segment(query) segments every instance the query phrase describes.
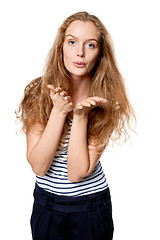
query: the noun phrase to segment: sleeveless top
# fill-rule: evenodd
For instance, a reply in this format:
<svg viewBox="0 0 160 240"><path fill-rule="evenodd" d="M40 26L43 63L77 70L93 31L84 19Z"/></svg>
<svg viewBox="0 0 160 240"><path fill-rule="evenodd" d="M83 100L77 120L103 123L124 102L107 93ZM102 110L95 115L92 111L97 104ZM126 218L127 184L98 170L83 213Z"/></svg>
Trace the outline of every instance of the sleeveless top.
<svg viewBox="0 0 160 240"><path fill-rule="evenodd" d="M36 176L36 182L38 186L47 191L58 195L69 196L74 196L74 197L91 194L97 192L101 191L107 188L108 186L100 161L99 159L96 164L94 169L91 174L85 177L81 181L77 182L71 182L68 180L67 163L67 156L68 146L70 135L72 123L72 120L70 120L68 128L68 132L66 137L65 138L65 142L60 142L59 146L63 147L63 149L59 147L58 148L53 160L53 161L45 176L41 177L37 175Z"/></svg>

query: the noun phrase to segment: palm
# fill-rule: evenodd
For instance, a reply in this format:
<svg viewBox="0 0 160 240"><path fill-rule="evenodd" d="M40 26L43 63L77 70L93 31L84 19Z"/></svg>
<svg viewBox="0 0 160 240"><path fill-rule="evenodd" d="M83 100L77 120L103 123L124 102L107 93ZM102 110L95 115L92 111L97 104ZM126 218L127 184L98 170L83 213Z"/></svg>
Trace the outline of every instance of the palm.
<svg viewBox="0 0 160 240"><path fill-rule="evenodd" d="M107 100L103 98L97 97L89 97L87 98L80 103L76 104L74 108L74 113L78 114L83 112L87 114L89 113L89 111L97 106L99 106L107 103Z"/></svg>

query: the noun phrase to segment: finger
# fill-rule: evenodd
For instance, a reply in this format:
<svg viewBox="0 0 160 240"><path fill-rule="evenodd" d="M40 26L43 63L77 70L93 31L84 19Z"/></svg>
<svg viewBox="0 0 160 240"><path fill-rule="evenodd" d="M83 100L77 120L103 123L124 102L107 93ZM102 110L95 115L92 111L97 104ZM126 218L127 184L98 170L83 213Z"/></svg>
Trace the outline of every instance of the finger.
<svg viewBox="0 0 160 240"><path fill-rule="evenodd" d="M107 107L107 103L106 105L107 102L99 102L97 105L104 108Z"/></svg>
<svg viewBox="0 0 160 240"><path fill-rule="evenodd" d="M96 101L91 100L93 101L91 102L93 106L94 105L95 106L96 105Z"/></svg>
<svg viewBox="0 0 160 240"><path fill-rule="evenodd" d="M71 102L71 97L69 96L64 97L65 100L69 102L70 100Z"/></svg>
<svg viewBox="0 0 160 240"><path fill-rule="evenodd" d="M103 99L98 99L100 100L96 101L96 105L105 105L107 102L107 100Z"/></svg>
<svg viewBox="0 0 160 240"><path fill-rule="evenodd" d="M79 103L75 105L75 108L78 109L82 109L84 107L80 104L82 103Z"/></svg>
<svg viewBox="0 0 160 240"><path fill-rule="evenodd" d="M91 103L86 101L87 102L83 102L82 105L82 106L87 107L91 107Z"/></svg>
<svg viewBox="0 0 160 240"><path fill-rule="evenodd" d="M96 101L91 99L88 99L87 102L94 106L96 105Z"/></svg>
<svg viewBox="0 0 160 240"><path fill-rule="evenodd" d="M85 107L91 107L91 103L87 102L83 104Z"/></svg>
<svg viewBox="0 0 160 240"><path fill-rule="evenodd" d="M58 93L62 92L62 88L61 87L57 87L55 90L56 93Z"/></svg>
<svg viewBox="0 0 160 240"><path fill-rule="evenodd" d="M97 96L89 98L92 100L95 100L97 102L106 102L108 101L104 98L98 97Z"/></svg>
<svg viewBox="0 0 160 240"><path fill-rule="evenodd" d="M103 98L101 98L100 101L104 103L108 102L107 99Z"/></svg>
<svg viewBox="0 0 160 240"><path fill-rule="evenodd" d="M63 96L67 96L69 94L65 91L63 91L59 93L61 94L59 95Z"/></svg>
<svg viewBox="0 0 160 240"><path fill-rule="evenodd" d="M53 85L47 85L47 87L51 90L55 92L55 89Z"/></svg>
<svg viewBox="0 0 160 240"><path fill-rule="evenodd" d="M88 98L84 100L81 104L87 107L89 107L93 105L96 105L96 101L90 98Z"/></svg>
<svg viewBox="0 0 160 240"><path fill-rule="evenodd" d="M109 102L105 99L97 99L96 104L96 105L100 105L98 106L102 105L106 105L107 102Z"/></svg>

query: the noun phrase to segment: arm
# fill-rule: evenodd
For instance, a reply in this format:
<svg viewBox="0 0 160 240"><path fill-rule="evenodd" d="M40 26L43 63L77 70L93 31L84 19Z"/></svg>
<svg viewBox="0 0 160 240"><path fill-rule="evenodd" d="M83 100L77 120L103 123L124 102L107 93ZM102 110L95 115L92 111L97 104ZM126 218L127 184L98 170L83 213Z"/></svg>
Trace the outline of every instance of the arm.
<svg viewBox="0 0 160 240"><path fill-rule="evenodd" d="M52 110L47 124L45 129L42 134L38 133L36 126L32 127L27 135L27 158L33 170L36 174L40 176L44 176L50 166L52 162L58 146L60 140L64 125L67 114L72 110L72 104L70 101L70 97L66 95L68 94L66 92L62 92L62 90L58 88L57 92L52 88L53 86L49 88L51 88L51 96L53 103L54 101L54 106ZM42 127L41 126L37 124L38 127Z"/></svg>
<svg viewBox="0 0 160 240"><path fill-rule="evenodd" d="M68 177L69 181L73 182L77 182L81 180L92 172L95 166L101 155L97 152L96 147L92 147L87 145L87 129L88 117L88 113L90 109L98 105L98 104L106 102L106 100L96 97L92 97L94 98L89 98L82 103L77 105L74 110L72 127L70 137L68 149L67 168L68 166Z"/></svg>

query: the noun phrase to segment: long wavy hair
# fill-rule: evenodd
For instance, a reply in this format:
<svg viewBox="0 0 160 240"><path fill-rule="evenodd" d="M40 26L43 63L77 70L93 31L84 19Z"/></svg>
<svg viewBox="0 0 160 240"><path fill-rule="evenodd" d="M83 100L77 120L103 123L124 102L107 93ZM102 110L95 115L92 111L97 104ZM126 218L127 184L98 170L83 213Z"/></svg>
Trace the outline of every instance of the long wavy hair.
<svg viewBox="0 0 160 240"><path fill-rule="evenodd" d="M95 16L86 12L79 12L72 15L65 20L59 29L53 45L49 52L42 76L31 81L26 87L24 91L24 95L19 106L19 109L16 110L16 116L22 123L22 131L27 134L31 126L38 123L42 124L42 133L47 124L51 111L54 106L50 97L50 91L46 85L51 84L55 87L59 87L68 92L70 88L70 81L71 77L64 65L63 58L63 46L66 30L72 22L76 20L87 21L92 21L97 28L100 34L100 57L92 70L92 81L88 97L95 96L106 98L108 101L107 107L96 107L90 111L88 118L88 144L96 145L98 150L103 149L108 145L110 140L116 142L122 138L125 142L129 135L130 126L131 119L135 119L135 115L132 107L128 99L123 78L118 69L114 53L113 43L110 34L100 20ZM66 135L69 120L67 115L62 135L62 139Z"/></svg>

